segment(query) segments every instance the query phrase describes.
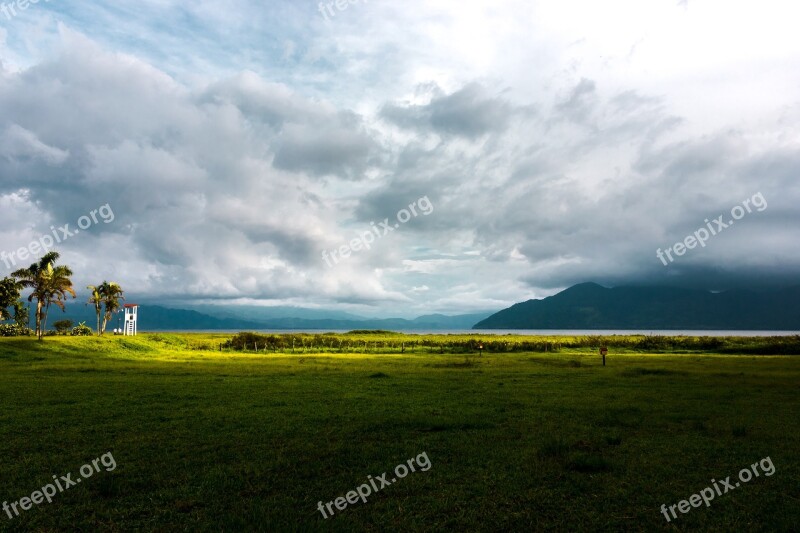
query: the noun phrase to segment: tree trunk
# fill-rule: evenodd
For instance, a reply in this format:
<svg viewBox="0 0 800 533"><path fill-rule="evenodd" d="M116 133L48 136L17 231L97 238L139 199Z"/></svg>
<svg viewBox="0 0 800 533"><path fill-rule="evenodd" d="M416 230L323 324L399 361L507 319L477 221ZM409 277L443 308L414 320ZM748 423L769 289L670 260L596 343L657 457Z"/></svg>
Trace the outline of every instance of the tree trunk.
<svg viewBox="0 0 800 533"><path fill-rule="evenodd" d="M45 333L47 320L50 304L50 302L47 302L46 306L44 308L44 313L42 322L40 328L40 336L39 338L41 341Z"/></svg>
<svg viewBox="0 0 800 533"><path fill-rule="evenodd" d="M36 334L38 339L41 340L42 338L41 332L42 322L42 301L37 299L36 318Z"/></svg>

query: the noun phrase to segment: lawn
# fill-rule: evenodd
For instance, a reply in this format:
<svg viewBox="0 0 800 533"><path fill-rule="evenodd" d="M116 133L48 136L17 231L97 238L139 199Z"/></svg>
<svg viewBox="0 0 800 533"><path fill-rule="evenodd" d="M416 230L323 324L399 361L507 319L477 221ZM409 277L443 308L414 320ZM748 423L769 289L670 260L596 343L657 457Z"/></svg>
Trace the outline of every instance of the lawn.
<svg viewBox="0 0 800 533"><path fill-rule="evenodd" d="M0 513L0 531L103 531L446 531L650 531L655 530L796 531L800 512L800 356L643 353L611 351L606 368L592 350L563 348L558 353L441 353L434 349L387 353L329 353L221 352L212 350L231 336L187 335L92 338L0 339L0 456L0 500L12 503L69 473L111 451L117 467L101 471L11 519ZM769 457L775 473L758 477L668 522L659 508L676 504L729 475L736 482L740 470ZM354 504L339 511L334 500L384 474L396 481ZM398 480L394 468L416 457L417 470ZM334 515L326 519L316 506L334 501ZM420 456L430 460L424 472Z"/></svg>

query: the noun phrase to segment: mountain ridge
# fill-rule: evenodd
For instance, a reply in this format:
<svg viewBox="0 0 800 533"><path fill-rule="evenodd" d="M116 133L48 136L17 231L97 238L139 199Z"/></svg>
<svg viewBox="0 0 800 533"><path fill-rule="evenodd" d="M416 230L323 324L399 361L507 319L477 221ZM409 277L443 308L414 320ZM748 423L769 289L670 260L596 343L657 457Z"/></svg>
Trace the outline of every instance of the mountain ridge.
<svg viewBox="0 0 800 533"><path fill-rule="evenodd" d="M179 330L194 331L237 330L346 330L369 329L430 330L462 329L467 331L477 322L489 316L491 312L450 316L437 314L421 316L410 320L398 318L380 319L307 318L287 317L245 319L240 316L243 311L229 313L224 307L218 316L189 309L170 308L153 304L140 304L138 327L140 331L174 331ZM67 307L67 313L51 312L48 318L48 328L57 320L69 319L76 323L84 322L94 329L96 325L96 316L93 306L76 306ZM122 314L115 314L108 323L107 331L121 326Z"/></svg>
<svg viewBox="0 0 800 533"><path fill-rule="evenodd" d="M716 292L660 286L626 286L607 288L595 283L589 282L573 286L555 295L539 300L530 300L518 303L475 324L472 329L646 329L673 330L689 329L700 330L800 330L800 286L792 286L785 289L760 292L744 289Z"/></svg>

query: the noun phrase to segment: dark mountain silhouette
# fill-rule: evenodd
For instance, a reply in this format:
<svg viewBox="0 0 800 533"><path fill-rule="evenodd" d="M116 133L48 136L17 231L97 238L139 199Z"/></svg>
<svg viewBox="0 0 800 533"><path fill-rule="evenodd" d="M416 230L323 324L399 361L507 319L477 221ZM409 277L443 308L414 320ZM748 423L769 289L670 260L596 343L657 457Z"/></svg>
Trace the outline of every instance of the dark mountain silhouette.
<svg viewBox="0 0 800 533"><path fill-rule="evenodd" d="M138 327L140 331L197 330L256 329L264 327L259 323L236 318L218 318L194 311L181 309L171 309L155 305L140 305ZM48 328L52 328L52 323L57 320L69 319L76 323L83 322L94 329L96 328L96 314L93 306L68 305L66 313L51 311L48 317ZM121 327L123 319L121 313L116 313L108 323L107 330L112 332L114 328Z"/></svg>
<svg viewBox="0 0 800 533"><path fill-rule="evenodd" d="M800 286L780 290L759 292L743 290L733 290L719 293L697 290L662 287L628 287L606 288L594 283L585 283L571 287L556 295L540 300L529 300L499 312L476 324L473 329L649 329L668 330L672 329L693 330L800 330Z"/></svg>
<svg viewBox="0 0 800 533"><path fill-rule="evenodd" d="M236 330L353 330L376 329L431 330L470 329L476 322L490 316L490 312L475 314L451 316L439 315L427 315L411 320L397 318L383 319L370 319L353 316L357 318L300 318L291 316L279 317L267 317L256 312L248 320L246 310L206 307L207 311L203 313L193 310L168 308L158 305L142 304L139 311L139 330L143 332L152 331L174 331L178 330L195 331ZM68 319L73 320L76 324L82 321L94 329L96 325L96 315L92 305L68 305L66 313L51 310L48 319L48 329L57 320ZM107 328L108 332L121 325L122 315L118 313L109 322ZM301 311L288 309L284 312L301 314ZM336 316L336 312L329 312L332 316ZM208 315L219 312L217 316ZM340 313L339 316L348 316Z"/></svg>
<svg viewBox="0 0 800 533"><path fill-rule="evenodd" d="M439 315L427 315L410 320L397 318L379 319L346 320L342 319L310 319L289 317L283 318L275 318L258 322L258 329L314 330L364 330L368 329L391 330L442 330L459 329L468 330L478 321L487 317L490 313L451 316Z"/></svg>

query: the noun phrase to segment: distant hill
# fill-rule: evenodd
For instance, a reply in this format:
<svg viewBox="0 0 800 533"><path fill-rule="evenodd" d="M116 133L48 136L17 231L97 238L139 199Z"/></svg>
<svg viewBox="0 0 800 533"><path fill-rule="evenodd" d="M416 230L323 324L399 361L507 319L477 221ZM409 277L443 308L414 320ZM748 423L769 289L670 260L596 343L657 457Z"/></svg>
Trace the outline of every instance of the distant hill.
<svg viewBox="0 0 800 533"><path fill-rule="evenodd" d="M475 314L451 316L439 315L426 315L411 320L395 318L385 319L373 319L353 320L285 318L266 320L262 322L262 329L292 329L301 330L308 329L363 330L367 329L400 330L468 330L477 322L487 317L490 313L481 314Z"/></svg>
<svg viewBox="0 0 800 533"><path fill-rule="evenodd" d="M194 330L259 329L263 327L260 323L236 318L218 318L191 310L173 309L155 305L140 305L138 327L142 331ZM66 314L56 309L51 309L48 318L48 329L52 329L52 325L56 320L69 319L77 324L83 321L92 328L96 329L96 316L93 306L68 305ZM117 313L107 325L108 332L123 324L122 313Z"/></svg>
<svg viewBox="0 0 800 533"><path fill-rule="evenodd" d="M629 287L605 288L594 283L584 283L567 289L556 295L540 300L529 300L499 312L476 324L473 329L673 329L710 330L800 330L800 286L776 291L757 292L742 290L735 290L718 293L696 290L661 287Z"/></svg>
<svg viewBox="0 0 800 533"><path fill-rule="evenodd" d="M183 309L171 309L164 306L141 304L139 314L139 331L166 331L177 330L200 331L227 330L344 330L383 329L418 330L468 330L477 322L489 316L490 312L456 316L434 315L422 316L412 320L402 319L368 319L333 311L312 311L295 308L282 308L282 312L315 316L338 316L343 318L301 318L290 316L276 316L275 308L262 312L264 308L232 308L205 306L206 313ZM66 314L53 308L48 317L48 329L56 320L69 319L77 324L83 321L94 329L96 325L96 317L93 306L68 304ZM111 330L121 325L122 315L117 313L106 328Z"/></svg>

